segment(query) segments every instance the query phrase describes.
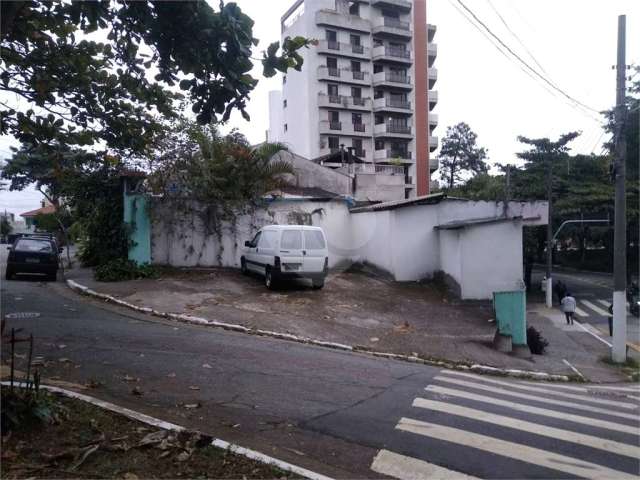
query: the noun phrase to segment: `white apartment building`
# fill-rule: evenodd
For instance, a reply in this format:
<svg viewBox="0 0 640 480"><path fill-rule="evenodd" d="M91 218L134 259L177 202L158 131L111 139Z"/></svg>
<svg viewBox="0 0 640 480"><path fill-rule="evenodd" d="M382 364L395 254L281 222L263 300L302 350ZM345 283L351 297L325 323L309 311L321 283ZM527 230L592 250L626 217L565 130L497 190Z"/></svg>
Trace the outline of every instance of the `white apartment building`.
<svg viewBox="0 0 640 480"><path fill-rule="evenodd" d="M371 172L387 173L391 169L404 176L405 198L429 194L430 174L438 167L437 160L430 161L430 154L438 147L438 139L434 134L438 116L432 112L438 99L434 86L437 80L437 71L434 67L438 47L433 42L436 27L427 24L425 0L297 0L281 19L282 38L298 36L317 39L317 45L301 52L305 60L301 72L290 71L282 77L282 90L270 92L270 127L267 139L287 143L293 152L309 159L316 159L351 147L354 155L365 161L358 168Z"/></svg>

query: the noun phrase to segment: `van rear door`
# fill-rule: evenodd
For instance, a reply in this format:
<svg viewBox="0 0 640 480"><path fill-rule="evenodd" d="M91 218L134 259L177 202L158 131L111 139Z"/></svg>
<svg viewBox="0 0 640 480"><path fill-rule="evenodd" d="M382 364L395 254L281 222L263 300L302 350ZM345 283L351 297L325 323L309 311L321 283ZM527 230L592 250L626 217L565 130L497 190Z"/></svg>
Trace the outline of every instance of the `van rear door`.
<svg viewBox="0 0 640 480"><path fill-rule="evenodd" d="M326 241L322 230L315 228L306 228L303 230L304 248L303 252L304 260L304 269L305 273L319 273L324 270L325 260L327 256L327 250Z"/></svg>
<svg viewBox="0 0 640 480"><path fill-rule="evenodd" d="M293 227L281 230L280 246L281 272L288 273L302 272L303 268L303 248L302 229Z"/></svg>

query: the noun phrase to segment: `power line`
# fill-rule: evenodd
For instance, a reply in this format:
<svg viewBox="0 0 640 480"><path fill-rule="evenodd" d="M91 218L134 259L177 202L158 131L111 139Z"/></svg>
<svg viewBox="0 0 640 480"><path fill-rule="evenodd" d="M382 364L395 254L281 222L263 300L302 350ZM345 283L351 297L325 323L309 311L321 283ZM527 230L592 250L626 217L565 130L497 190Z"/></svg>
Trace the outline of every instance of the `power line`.
<svg viewBox="0 0 640 480"><path fill-rule="evenodd" d="M507 29L523 48L535 63L541 70L541 71L547 75L549 75L533 54L527 47L517 34L512 30L504 18L497 9L494 5L491 0L486 0L489 5L496 14Z"/></svg>
<svg viewBox="0 0 640 480"><path fill-rule="evenodd" d="M514 57L535 75L541 79L551 87L576 104L581 106L586 109L599 114L601 112L586 105L574 98L541 74L526 62L516 53L499 37L465 4L460 0L456 0L474 19Z"/></svg>
<svg viewBox="0 0 640 480"><path fill-rule="evenodd" d="M523 68L521 64L514 62L512 57L509 56L490 36L454 3L454 0L449 0L449 2L458 12L462 16L490 42L507 60L513 63L524 73L537 83L551 95L555 97L559 97L557 93L549 88L546 83L541 82L540 79L532 75L530 71ZM584 110L579 109L575 103L569 101L562 95L561 99L567 103L567 105L573 108L580 113L599 123L603 122L590 113Z"/></svg>

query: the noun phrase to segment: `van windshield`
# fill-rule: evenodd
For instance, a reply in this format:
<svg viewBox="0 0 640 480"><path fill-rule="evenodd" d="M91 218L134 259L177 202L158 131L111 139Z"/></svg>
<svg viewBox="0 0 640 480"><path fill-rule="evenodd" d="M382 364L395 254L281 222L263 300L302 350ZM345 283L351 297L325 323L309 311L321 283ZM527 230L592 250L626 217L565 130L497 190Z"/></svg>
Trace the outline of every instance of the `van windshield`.
<svg viewBox="0 0 640 480"><path fill-rule="evenodd" d="M324 237L321 231L317 230L304 230L305 249L325 249L325 242Z"/></svg>

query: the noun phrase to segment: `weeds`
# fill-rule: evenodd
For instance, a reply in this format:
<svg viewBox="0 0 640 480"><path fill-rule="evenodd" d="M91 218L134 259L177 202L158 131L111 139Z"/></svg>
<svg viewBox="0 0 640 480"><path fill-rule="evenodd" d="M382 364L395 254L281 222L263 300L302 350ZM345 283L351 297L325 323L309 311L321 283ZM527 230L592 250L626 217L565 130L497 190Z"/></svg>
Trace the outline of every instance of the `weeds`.
<svg viewBox="0 0 640 480"><path fill-rule="evenodd" d="M539 331L534 328L535 327L530 326L527 330L527 344L529 347L532 354L540 355L544 354L546 348L549 344L547 340L541 335Z"/></svg>

